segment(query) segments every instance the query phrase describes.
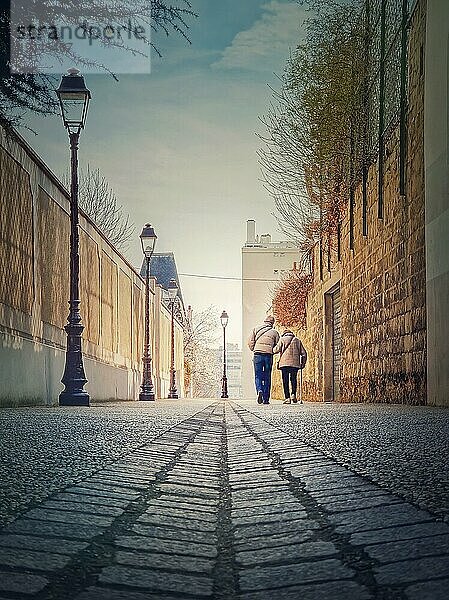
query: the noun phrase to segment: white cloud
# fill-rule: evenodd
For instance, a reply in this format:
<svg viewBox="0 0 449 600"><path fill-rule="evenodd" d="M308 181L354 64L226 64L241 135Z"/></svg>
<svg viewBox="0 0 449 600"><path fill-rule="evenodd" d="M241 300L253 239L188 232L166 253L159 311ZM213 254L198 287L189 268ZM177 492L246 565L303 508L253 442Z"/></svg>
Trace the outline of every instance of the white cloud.
<svg viewBox="0 0 449 600"><path fill-rule="evenodd" d="M211 66L218 69L240 69L260 71L279 71L288 55L289 49L297 45L301 37L301 25L305 17L304 10L293 1L283 2L276 0L271 0L270 2L262 6L263 12L261 18L254 23L250 29L238 33L230 45L224 50L220 59Z"/></svg>

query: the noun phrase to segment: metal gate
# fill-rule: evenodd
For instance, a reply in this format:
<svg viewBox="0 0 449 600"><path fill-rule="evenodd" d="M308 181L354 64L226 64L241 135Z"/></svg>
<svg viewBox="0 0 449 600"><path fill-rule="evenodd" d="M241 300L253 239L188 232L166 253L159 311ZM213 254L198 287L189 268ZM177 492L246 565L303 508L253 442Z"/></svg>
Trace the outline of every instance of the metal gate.
<svg viewBox="0 0 449 600"><path fill-rule="evenodd" d="M340 394L340 377L341 355L341 303L340 288L332 294L332 393L334 401L338 401Z"/></svg>

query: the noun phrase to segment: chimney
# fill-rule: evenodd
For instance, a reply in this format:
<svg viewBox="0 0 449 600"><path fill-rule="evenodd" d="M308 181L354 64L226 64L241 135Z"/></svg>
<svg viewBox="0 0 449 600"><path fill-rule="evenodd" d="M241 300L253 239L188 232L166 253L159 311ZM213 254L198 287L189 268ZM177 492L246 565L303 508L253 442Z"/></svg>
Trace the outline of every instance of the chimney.
<svg viewBox="0 0 449 600"><path fill-rule="evenodd" d="M270 244L271 242L271 234L264 234L260 236L260 242L263 244Z"/></svg>
<svg viewBox="0 0 449 600"><path fill-rule="evenodd" d="M249 244L255 244L256 242L256 238L255 234L256 228L255 220L248 220L247 223L247 239L246 243Z"/></svg>

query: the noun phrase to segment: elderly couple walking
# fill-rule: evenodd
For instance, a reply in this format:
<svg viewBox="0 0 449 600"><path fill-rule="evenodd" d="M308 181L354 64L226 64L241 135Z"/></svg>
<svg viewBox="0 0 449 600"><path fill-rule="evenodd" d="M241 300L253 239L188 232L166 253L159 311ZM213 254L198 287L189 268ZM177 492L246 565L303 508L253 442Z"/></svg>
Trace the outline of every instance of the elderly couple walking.
<svg viewBox="0 0 449 600"><path fill-rule="evenodd" d="M273 316L267 316L263 324L253 329L248 340L248 345L254 356L255 383L258 403L269 404L270 396L273 359L274 354L280 353L278 367L281 371L285 399L284 404L297 403L297 375L299 370L304 368L307 360L307 353L301 341L290 330L285 330L281 337L274 327L274 320Z"/></svg>

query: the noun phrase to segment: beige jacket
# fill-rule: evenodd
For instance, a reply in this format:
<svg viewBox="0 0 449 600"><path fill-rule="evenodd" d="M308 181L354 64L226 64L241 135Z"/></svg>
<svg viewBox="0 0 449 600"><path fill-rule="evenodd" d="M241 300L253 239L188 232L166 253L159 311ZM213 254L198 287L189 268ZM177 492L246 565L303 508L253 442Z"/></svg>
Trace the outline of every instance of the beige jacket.
<svg viewBox="0 0 449 600"><path fill-rule="evenodd" d="M256 353L273 354L273 350L280 338L279 333L268 323L264 323L264 324L253 329L248 340L248 346L250 350Z"/></svg>
<svg viewBox="0 0 449 600"><path fill-rule="evenodd" d="M279 368L286 367L304 368L307 360L307 353L301 341L291 332L287 330L281 337L273 351L275 353L281 353L278 364Z"/></svg>

